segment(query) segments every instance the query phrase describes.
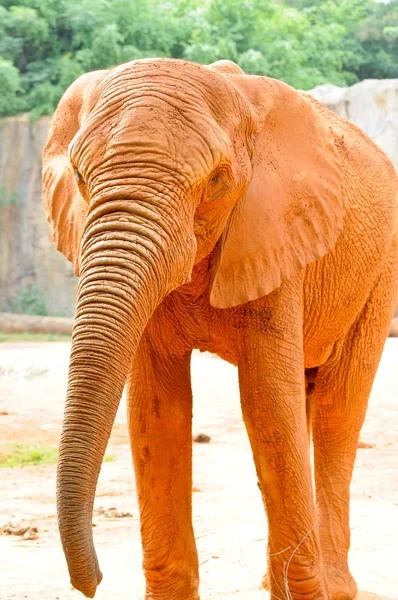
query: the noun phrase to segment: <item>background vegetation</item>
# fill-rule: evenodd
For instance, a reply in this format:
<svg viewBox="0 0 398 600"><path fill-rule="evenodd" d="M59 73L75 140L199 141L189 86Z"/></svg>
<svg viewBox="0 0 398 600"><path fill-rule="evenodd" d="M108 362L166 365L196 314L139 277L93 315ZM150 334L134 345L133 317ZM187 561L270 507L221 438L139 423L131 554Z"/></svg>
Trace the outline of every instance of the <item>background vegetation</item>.
<svg viewBox="0 0 398 600"><path fill-rule="evenodd" d="M58 449L54 447L42 446L39 444L0 444L0 468L14 467L37 466L50 465L57 462L58 454ZM103 462L114 462L117 458L116 454L112 453L104 456Z"/></svg>
<svg viewBox="0 0 398 600"><path fill-rule="evenodd" d="M264 74L281 79L298 88L307 89L326 82L344 86L366 78L385 78L398 77L398 0L379 2L371 0L0 0L0 117L30 110L33 118L52 112L65 89L82 73L139 58L161 56L184 58L205 64L223 58L233 59L249 73Z"/></svg>

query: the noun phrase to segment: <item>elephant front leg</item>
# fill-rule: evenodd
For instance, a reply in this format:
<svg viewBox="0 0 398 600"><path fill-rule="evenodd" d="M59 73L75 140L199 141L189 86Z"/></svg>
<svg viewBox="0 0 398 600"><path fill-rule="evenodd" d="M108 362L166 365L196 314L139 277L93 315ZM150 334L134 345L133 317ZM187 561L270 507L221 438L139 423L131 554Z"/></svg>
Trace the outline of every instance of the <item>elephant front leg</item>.
<svg viewBox="0 0 398 600"><path fill-rule="evenodd" d="M128 385L128 421L140 512L143 553L143 567L146 580L146 600L198 600L198 562L192 523L192 426L192 395L190 381L190 353L182 357L173 357L159 353L152 345L148 337L144 335L135 359Z"/></svg>
<svg viewBox="0 0 398 600"><path fill-rule="evenodd" d="M278 307L270 309L271 319L266 328L254 322L252 329L246 333L239 363L239 375L242 409L254 457L259 484L268 517L268 585L272 598L299 600L326 600L328 596L322 561L313 496L306 418L306 408L301 326L301 311L291 306L291 314L284 316ZM264 309L255 312L263 315Z"/></svg>

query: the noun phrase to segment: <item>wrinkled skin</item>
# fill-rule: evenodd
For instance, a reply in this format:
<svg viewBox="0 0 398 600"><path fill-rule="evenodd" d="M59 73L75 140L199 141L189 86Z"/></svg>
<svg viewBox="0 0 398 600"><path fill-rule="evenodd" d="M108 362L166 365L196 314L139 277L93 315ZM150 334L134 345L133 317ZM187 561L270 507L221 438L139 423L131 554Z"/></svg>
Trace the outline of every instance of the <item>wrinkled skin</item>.
<svg viewBox="0 0 398 600"><path fill-rule="evenodd" d="M298 600L351 600L358 590L346 563L349 546L349 488L360 429L392 314L397 291L397 179L389 160L358 128L326 110L314 100L273 79L244 75L234 63L223 62L207 67L166 59L138 61L81 77L68 89L56 112L44 156L44 201L57 247L72 261L80 278L70 364L68 388L58 465L57 500L60 532L73 586L92 598L102 577L93 545L91 523L93 500L100 467L124 385L128 391L128 420L139 501L147 599L188 600L198 599L198 563L191 518L191 416L190 356L193 348L211 351L238 366L242 407L269 524L267 585L274 597ZM312 491L308 431L314 442L316 503Z"/></svg>

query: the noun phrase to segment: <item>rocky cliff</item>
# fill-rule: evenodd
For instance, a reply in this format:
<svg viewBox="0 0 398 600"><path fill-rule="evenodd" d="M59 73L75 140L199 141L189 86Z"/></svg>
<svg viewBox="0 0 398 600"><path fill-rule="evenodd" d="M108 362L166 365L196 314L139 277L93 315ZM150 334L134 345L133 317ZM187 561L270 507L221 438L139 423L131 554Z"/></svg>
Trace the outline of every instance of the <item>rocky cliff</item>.
<svg viewBox="0 0 398 600"><path fill-rule="evenodd" d="M41 154L48 133L50 117L44 117L33 124L24 116L7 119L0 122L0 311L27 312L66 316L72 316L76 297L77 283L70 264L55 248L50 239L49 226L45 219L41 203ZM345 89L330 85L320 86L308 92L334 111L357 124L372 137L389 156L398 171L398 79L392 80L368 80Z"/></svg>
<svg viewBox="0 0 398 600"><path fill-rule="evenodd" d="M0 311L25 312L37 312L44 314L67 316L73 315L76 296L77 282L70 264L55 248L50 238L50 229L43 212L41 200L41 160L42 152L48 133L51 117L44 117L32 125L26 114L19 117L7 119L0 122Z"/></svg>
<svg viewBox="0 0 398 600"><path fill-rule="evenodd" d="M343 117L353 122L366 132L384 151L389 157L398 172L398 79L391 79L387 80L366 80L347 88L342 88L329 84L321 85L307 92L317 99L328 108Z"/></svg>

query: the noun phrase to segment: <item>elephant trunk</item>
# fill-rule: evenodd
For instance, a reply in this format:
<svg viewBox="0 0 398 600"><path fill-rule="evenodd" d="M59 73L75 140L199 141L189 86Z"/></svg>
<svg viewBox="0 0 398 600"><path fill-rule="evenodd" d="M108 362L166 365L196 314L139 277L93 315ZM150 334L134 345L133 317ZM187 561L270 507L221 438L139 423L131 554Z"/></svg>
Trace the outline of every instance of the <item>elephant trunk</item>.
<svg viewBox="0 0 398 600"><path fill-rule="evenodd" d="M73 330L67 394L59 453L57 477L57 507L60 535L69 570L72 585L88 597L92 598L102 577L93 543L92 530L92 512L96 486L102 462L133 355L149 318L165 294L186 281L189 276L193 260L186 246L183 255L171 239L161 211L130 201L107 202L91 211L84 231L81 255L81 270L77 306Z"/></svg>

